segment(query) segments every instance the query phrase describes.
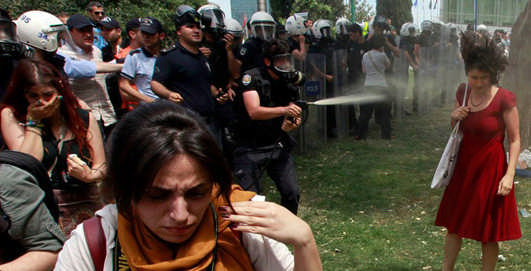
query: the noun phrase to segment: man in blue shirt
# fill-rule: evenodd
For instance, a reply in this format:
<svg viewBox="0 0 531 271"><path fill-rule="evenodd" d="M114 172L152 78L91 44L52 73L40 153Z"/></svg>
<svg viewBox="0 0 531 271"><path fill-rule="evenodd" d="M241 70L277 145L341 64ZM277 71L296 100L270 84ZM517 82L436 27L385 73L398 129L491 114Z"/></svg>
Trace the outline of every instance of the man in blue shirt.
<svg viewBox="0 0 531 271"><path fill-rule="evenodd" d="M160 52L161 48L161 42L165 36L161 24L156 18L142 18L142 21L140 25L140 34L144 43L143 47L132 51L126 56L123 68L122 68L120 81L120 89L127 94L133 99L140 102L151 102L159 98L151 89L151 82L156 59ZM136 84L137 90L132 86Z"/></svg>
<svg viewBox="0 0 531 271"><path fill-rule="evenodd" d="M104 9L103 5L99 2L95 1L92 1L87 4L87 12L89 17L91 21L96 27L93 28L94 32L94 45L96 45L100 50L109 44L107 42L103 37L101 31L99 27L99 23L104 17L105 16Z"/></svg>

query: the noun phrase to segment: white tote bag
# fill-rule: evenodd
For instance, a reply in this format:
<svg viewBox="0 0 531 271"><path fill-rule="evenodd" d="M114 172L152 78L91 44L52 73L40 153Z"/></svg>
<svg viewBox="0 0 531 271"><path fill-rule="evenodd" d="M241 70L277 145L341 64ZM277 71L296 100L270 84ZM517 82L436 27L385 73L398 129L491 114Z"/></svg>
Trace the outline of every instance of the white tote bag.
<svg viewBox="0 0 531 271"><path fill-rule="evenodd" d="M431 188L439 188L446 187L450 181L453 176L454 171L462 138L462 132L459 130L460 122L459 120L455 125L451 133L448 141L438 165L431 183ZM466 104L466 98L467 94L468 84L465 84L465 91L462 105L465 106Z"/></svg>

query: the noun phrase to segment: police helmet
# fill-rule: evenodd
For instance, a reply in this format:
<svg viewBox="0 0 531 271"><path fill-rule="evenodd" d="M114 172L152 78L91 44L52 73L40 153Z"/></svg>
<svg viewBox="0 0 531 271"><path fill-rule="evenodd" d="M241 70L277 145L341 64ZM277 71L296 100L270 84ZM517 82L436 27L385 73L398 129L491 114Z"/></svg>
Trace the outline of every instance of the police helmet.
<svg viewBox="0 0 531 271"><path fill-rule="evenodd" d="M456 33L458 30L458 28L456 24L449 23L447 26L451 33Z"/></svg>
<svg viewBox="0 0 531 271"><path fill-rule="evenodd" d="M201 25L202 29L225 29L224 17L225 19L224 13L218 5L214 4L208 4L200 7L197 11L201 17Z"/></svg>
<svg viewBox="0 0 531 271"><path fill-rule="evenodd" d="M477 26L477 31L480 32L484 33L488 33L488 29L486 25L482 24L481 24Z"/></svg>
<svg viewBox="0 0 531 271"><path fill-rule="evenodd" d="M297 15L294 15L287 18L285 26L286 30L290 36L299 35L303 35L307 32L307 28L304 23L305 19L301 16Z"/></svg>
<svg viewBox="0 0 531 271"><path fill-rule="evenodd" d="M388 25L387 20L384 16L380 15L377 15L373 20L372 26L374 27L378 27L385 30L389 29L389 23Z"/></svg>
<svg viewBox="0 0 531 271"><path fill-rule="evenodd" d="M232 18L228 17L226 17L224 23L225 23L226 31L232 35L236 38L241 38L243 35L243 29L241 24L236 20Z"/></svg>
<svg viewBox="0 0 531 271"><path fill-rule="evenodd" d="M267 41L271 40L274 38L276 31L276 23L272 16L266 12L262 11L258 11L253 14L249 22L250 23L251 31L253 37Z"/></svg>
<svg viewBox="0 0 531 271"><path fill-rule="evenodd" d="M36 10L28 11L20 15L20 16L15 22L17 26L17 34L19 41L32 47L40 49L49 52L55 52L59 46L59 33L67 30L67 28L60 19L48 12Z"/></svg>
<svg viewBox="0 0 531 271"><path fill-rule="evenodd" d="M400 36L408 37L410 36L414 36L416 31L415 25L414 24L410 22L407 22L403 24L400 30Z"/></svg>
<svg viewBox="0 0 531 271"><path fill-rule="evenodd" d="M313 25L313 34L316 39L331 38L331 28L332 24L331 21L324 19L318 19Z"/></svg>
<svg viewBox="0 0 531 271"><path fill-rule="evenodd" d="M336 35L339 36L344 36L348 35L348 26L353 24L347 19L345 18L340 18L336 21L335 25Z"/></svg>
<svg viewBox="0 0 531 271"><path fill-rule="evenodd" d="M433 31L433 25L432 21L428 20L424 20L421 24L421 31L429 31L429 32Z"/></svg>
<svg viewBox="0 0 531 271"><path fill-rule="evenodd" d="M177 29L178 29L183 25L190 23L200 25L200 16L198 12L190 6L188 5L181 5L176 9L176 14L174 18L174 22Z"/></svg>

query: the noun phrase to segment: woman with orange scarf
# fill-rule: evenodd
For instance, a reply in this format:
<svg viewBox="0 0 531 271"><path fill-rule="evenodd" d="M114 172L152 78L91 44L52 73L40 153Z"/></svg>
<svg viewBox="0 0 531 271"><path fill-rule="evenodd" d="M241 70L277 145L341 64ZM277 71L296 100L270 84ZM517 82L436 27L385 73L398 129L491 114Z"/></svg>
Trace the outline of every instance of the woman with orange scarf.
<svg viewBox="0 0 531 271"><path fill-rule="evenodd" d="M308 224L281 206L273 203L265 202L252 192L242 191L238 186L232 185L232 174L221 152L203 124L191 112L171 102L161 101L156 103L142 105L123 119L114 130L109 142L109 174L107 182L112 188L116 204L108 205L95 214L100 217L106 244L105 258L102 270L309 270L322 270L320 258L312 232ZM84 227L80 225L73 232L60 254L55 270L96 270L85 236ZM293 246L293 256L283 242Z"/></svg>

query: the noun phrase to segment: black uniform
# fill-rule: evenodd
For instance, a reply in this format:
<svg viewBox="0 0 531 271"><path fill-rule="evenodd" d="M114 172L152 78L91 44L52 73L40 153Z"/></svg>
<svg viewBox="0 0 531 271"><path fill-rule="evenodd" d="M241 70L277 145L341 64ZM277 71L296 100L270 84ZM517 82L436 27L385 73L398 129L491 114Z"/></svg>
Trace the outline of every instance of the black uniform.
<svg viewBox="0 0 531 271"><path fill-rule="evenodd" d="M315 53L324 54L326 61L326 75L332 75L334 70L334 49L336 48L336 44L333 40L329 39L320 39L320 40L313 42L310 48L310 53ZM334 138L338 136L336 120L336 106L326 106L327 126L327 137ZM326 97L329 98L336 96L334 87L334 83L324 79L326 84Z"/></svg>
<svg viewBox="0 0 531 271"><path fill-rule="evenodd" d="M292 50L300 50L300 44L298 40L295 40L291 35L287 40L289 47L289 51L292 52L294 51Z"/></svg>
<svg viewBox="0 0 531 271"><path fill-rule="evenodd" d="M263 51L264 41L258 38L252 37L245 41L240 50L240 52L237 57L242 61L241 71L249 70L256 67L265 67L263 60L264 59L263 55Z"/></svg>
<svg viewBox="0 0 531 271"><path fill-rule="evenodd" d="M2 97L9 83L12 73L13 72L17 62L15 59L9 56L0 56L0 93L1 97Z"/></svg>
<svg viewBox="0 0 531 271"><path fill-rule="evenodd" d="M427 50L435 45L435 39L430 31L422 31L421 33L415 41L421 48L420 56L419 71L415 72L415 76L414 80L415 84L413 90L413 112L418 112L420 106L420 102L419 98L421 89L425 91L430 88L427 83L432 80L430 72L432 68L434 61L432 53L431 55L431 50Z"/></svg>
<svg viewBox="0 0 531 271"><path fill-rule="evenodd" d="M362 56L365 50L365 44L350 40L350 41L347 45L347 50L348 80L348 84L350 91L355 90L355 92L360 92L363 85L362 60ZM358 135L359 126L356 115L356 110L354 105L348 106L349 124L349 135L354 136Z"/></svg>
<svg viewBox="0 0 531 271"><path fill-rule="evenodd" d="M179 93L183 98L183 105L201 115L208 123L213 121L215 110L215 99L212 97L210 88L212 84L211 69L206 57L201 53L193 54L177 43L171 50L164 52L157 58L154 69L153 80L159 82L171 91Z"/></svg>
<svg viewBox="0 0 531 271"><path fill-rule="evenodd" d="M205 42L203 45L211 50L211 53L208 60L212 70L212 81L214 86L218 89L220 88L227 91L231 76L228 66L228 57L224 42L209 43ZM234 146L232 131L236 116L233 109L234 103L229 100L222 104L216 103L215 106L215 112L216 121L223 136L221 139L222 146L226 157L230 162L232 159L232 153Z"/></svg>
<svg viewBox="0 0 531 271"><path fill-rule="evenodd" d="M118 117L124 114L123 110L121 109L122 101L119 86L119 82L120 72L114 72L107 75L105 79L106 83L107 91L115 112L116 112ZM112 49L112 44L108 44L101 49L103 62L109 62L115 59L114 53ZM122 61L123 64L123 58Z"/></svg>
<svg viewBox="0 0 531 271"><path fill-rule="evenodd" d="M292 212L297 213L299 197L299 191L294 161L290 153L294 141L287 133L281 130L281 125L285 117L279 117L267 120L251 120L242 100L238 101L238 114L239 118L238 139L239 144L234 153L234 171L239 180L240 185L245 189L260 192L260 180L265 170L275 183L281 195L281 204ZM298 99L296 88L278 80L273 80L269 75L266 68L254 68L244 73L241 82L242 87L241 92L256 91L260 99L260 106L269 107L287 106L292 101Z"/></svg>
<svg viewBox="0 0 531 271"><path fill-rule="evenodd" d="M207 59L201 52L193 53L187 50L178 43L173 48L167 51L161 52L155 63L154 71L152 80L161 83L169 90L173 92L178 92L183 98L182 105L194 111L200 115L207 124L217 143L221 146L221 135L217 121L215 117L215 106L216 102L211 93L211 85L213 84L210 65Z"/></svg>

